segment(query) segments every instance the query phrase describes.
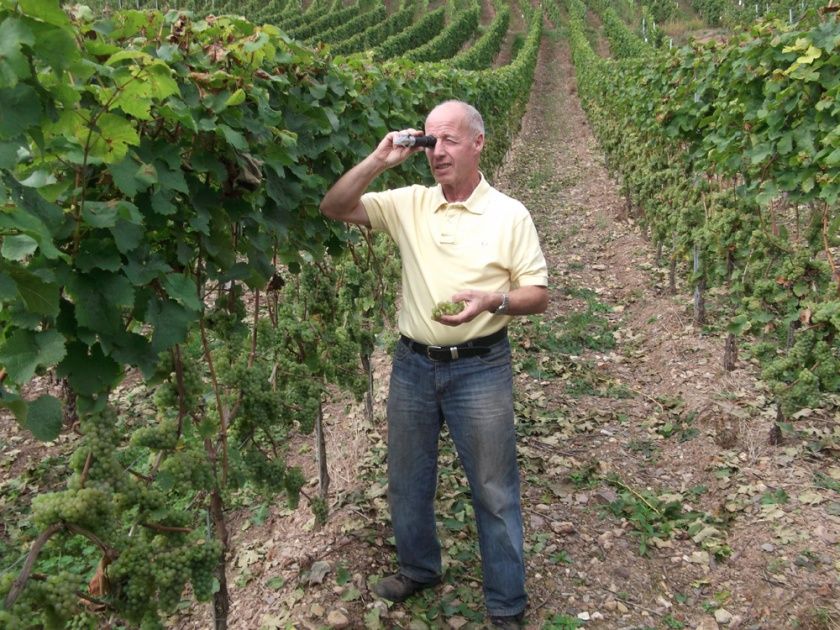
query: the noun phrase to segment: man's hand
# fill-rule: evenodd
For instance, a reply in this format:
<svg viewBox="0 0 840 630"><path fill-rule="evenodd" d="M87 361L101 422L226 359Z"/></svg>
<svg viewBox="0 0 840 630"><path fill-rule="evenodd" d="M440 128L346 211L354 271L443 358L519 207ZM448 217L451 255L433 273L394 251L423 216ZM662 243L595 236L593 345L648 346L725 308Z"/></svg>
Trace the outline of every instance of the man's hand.
<svg viewBox="0 0 840 630"><path fill-rule="evenodd" d="M470 321L483 312L494 309L498 304L498 294L487 292L470 290L459 292L452 296L451 302L464 302L465 305L462 311L454 315L442 315L438 321L442 324L450 326L457 326Z"/></svg>
<svg viewBox="0 0 840 630"><path fill-rule="evenodd" d="M424 149L421 147L408 147L394 144L394 140L401 135L407 135L420 136L424 132L413 129L407 129L401 131L393 132L389 132L383 139L372 153L372 157L380 162L384 170L396 166L404 161L411 155Z"/></svg>
<svg viewBox="0 0 840 630"><path fill-rule="evenodd" d="M465 302L465 307L461 312L455 315L441 317L438 321L442 324L450 326L457 326L470 321L480 314L486 311L493 311L501 305L502 293L468 290L454 294L451 299L452 302ZM526 315L544 312L548 304L548 292L546 287L533 285L521 287L509 291L509 305L507 311L507 315Z"/></svg>

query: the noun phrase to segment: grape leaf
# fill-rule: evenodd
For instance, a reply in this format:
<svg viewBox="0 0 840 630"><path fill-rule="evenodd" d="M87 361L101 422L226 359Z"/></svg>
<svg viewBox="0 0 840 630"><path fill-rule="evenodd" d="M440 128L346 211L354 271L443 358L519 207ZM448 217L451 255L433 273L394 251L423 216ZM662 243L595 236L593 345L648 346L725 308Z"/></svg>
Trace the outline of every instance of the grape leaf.
<svg viewBox="0 0 840 630"><path fill-rule="evenodd" d="M170 297L187 308L193 311L200 311L202 306L201 302L198 298L197 288L194 280L190 277L175 273L168 273L163 280L164 288Z"/></svg>
<svg viewBox="0 0 840 630"><path fill-rule="evenodd" d="M21 384L30 380L39 366L49 367L58 363L65 355L65 341L62 335L53 330L36 332L28 330L19 329L14 331L0 348L0 365L4 366L11 381L17 384Z"/></svg>
<svg viewBox="0 0 840 630"><path fill-rule="evenodd" d="M63 414L61 402L51 395L43 395L29 403L25 420L23 424L38 440L46 442L54 440L58 437L63 421Z"/></svg>
<svg viewBox="0 0 840 630"><path fill-rule="evenodd" d="M67 345L67 355L59 365L57 370L59 375L67 378L74 391L85 396L91 396L103 393L117 384L122 374L122 368L113 358L105 355L99 343L95 343L91 348L80 342L73 342Z"/></svg>
<svg viewBox="0 0 840 630"><path fill-rule="evenodd" d="M129 146L135 146L139 144L139 136L131 121L121 116L111 113L103 113L96 120L96 130L90 143L90 155L107 163L112 163L120 161L126 156ZM77 130L77 137L83 146L87 143L88 129L85 125Z"/></svg>
<svg viewBox="0 0 840 630"><path fill-rule="evenodd" d="M18 3L23 12L42 21L58 26L64 26L69 25L69 21L68 17L56 0L18 0Z"/></svg>
<svg viewBox="0 0 840 630"><path fill-rule="evenodd" d="M43 280L38 276L23 270L14 269L9 271L28 310L38 315L54 317L58 314L59 306L59 288L54 284Z"/></svg>
<svg viewBox="0 0 840 630"><path fill-rule="evenodd" d="M15 138L21 133L40 123L42 116L42 106L40 98L34 89L28 85L19 84L12 88L0 90L0 110L2 114L0 118L0 138Z"/></svg>
<svg viewBox="0 0 840 630"><path fill-rule="evenodd" d="M20 20L14 17L9 17L0 24L0 87L14 87L20 78L26 78L30 76L30 69L28 61L21 51L22 45L33 46L34 38L30 29Z"/></svg>
<svg viewBox="0 0 840 630"><path fill-rule="evenodd" d="M20 235L5 236L0 247L0 254L8 260L22 261L37 250L38 243L31 237L24 234Z"/></svg>

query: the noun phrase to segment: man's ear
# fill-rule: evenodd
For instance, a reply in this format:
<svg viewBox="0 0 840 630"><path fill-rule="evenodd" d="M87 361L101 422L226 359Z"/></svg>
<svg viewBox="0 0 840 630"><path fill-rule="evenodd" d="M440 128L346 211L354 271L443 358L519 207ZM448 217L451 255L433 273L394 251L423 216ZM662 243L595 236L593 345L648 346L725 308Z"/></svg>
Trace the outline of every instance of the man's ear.
<svg viewBox="0 0 840 630"><path fill-rule="evenodd" d="M485 134L481 133L476 136L474 143L475 141L475 147L477 151L481 151L483 149L484 143L484 135Z"/></svg>

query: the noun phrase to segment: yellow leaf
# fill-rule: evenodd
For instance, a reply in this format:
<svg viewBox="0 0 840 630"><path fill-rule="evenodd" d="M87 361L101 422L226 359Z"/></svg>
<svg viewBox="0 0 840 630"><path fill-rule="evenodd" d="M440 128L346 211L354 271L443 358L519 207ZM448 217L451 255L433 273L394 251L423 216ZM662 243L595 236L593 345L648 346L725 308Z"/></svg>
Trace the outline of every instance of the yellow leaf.
<svg viewBox="0 0 840 630"><path fill-rule="evenodd" d="M809 64L822 55L822 50L813 46L810 46L804 55L797 58L796 63L801 64Z"/></svg>
<svg viewBox="0 0 840 630"><path fill-rule="evenodd" d="M805 38L798 38L795 43L795 44L783 47L783 53L791 52L795 52L808 49L807 48L811 45L809 40Z"/></svg>
<svg viewBox="0 0 840 630"><path fill-rule="evenodd" d="M285 627L285 620L279 616L275 615L267 614L262 617L260 624L260 630L279 630Z"/></svg>
<svg viewBox="0 0 840 630"><path fill-rule="evenodd" d="M227 100L225 104L226 107L236 106L244 102L246 98L245 92L242 88L238 88Z"/></svg>
<svg viewBox="0 0 840 630"><path fill-rule="evenodd" d="M822 503L826 499L816 492L810 490L800 494L798 497L799 502L804 504L815 505Z"/></svg>

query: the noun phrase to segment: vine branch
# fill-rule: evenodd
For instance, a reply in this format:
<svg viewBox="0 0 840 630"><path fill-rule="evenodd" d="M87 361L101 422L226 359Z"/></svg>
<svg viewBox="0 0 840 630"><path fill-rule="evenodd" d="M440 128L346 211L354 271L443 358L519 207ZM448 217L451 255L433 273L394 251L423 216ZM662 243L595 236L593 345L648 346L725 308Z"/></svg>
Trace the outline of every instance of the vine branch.
<svg viewBox="0 0 840 630"><path fill-rule="evenodd" d="M64 524L59 522L53 524L41 533L34 542L18 577L14 580L13 584L4 601L4 607L7 611L12 608L22 592L26 583L30 576L35 563L40 552L44 546L53 535L64 529Z"/></svg>
<svg viewBox="0 0 840 630"><path fill-rule="evenodd" d="M823 212L822 221L823 225L822 236L828 262L831 268L833 276L838 285L838 295L840 295L840 272L837 267L831 251L830 244L828 239L829 225L828 203L823 204Z"/></svg>
<svg viewBox="0 0 840 630"><path fill-rule="evenodd" d="M228 471L227 438L227 417L223 406L218 382L206 333L205 323L202 317L199 322L202 343L206 360L209 369L219 415L220 427L220 439L222 451L222 485L226 486Z"/></svg>

